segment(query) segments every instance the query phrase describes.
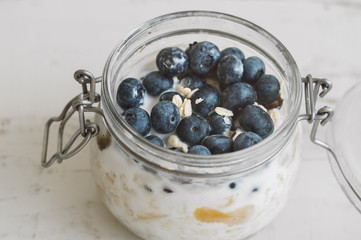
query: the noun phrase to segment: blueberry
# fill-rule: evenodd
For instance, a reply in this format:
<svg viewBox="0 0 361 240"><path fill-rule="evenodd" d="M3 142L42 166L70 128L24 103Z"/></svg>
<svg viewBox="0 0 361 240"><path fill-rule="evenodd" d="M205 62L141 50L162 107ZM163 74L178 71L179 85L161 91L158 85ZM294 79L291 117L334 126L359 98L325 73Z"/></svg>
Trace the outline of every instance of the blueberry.
<svg viewBox="0 0 361 240"><path fill-rule="evenodd" d="M252 86L246 83L240 82L239 83L235 83L229 86L225 89L223 91L221 95L221 105L226 108L234 111L247 105L252 104L256 101L256 93Z"/></svg>
<svg viewBox="0 0 361 240"><path fill-rule="evenodd" d="M195 145L200 144L203 139L210 134L210 127L206 120L205 119L201 117L196 115L191 115L193 116L186 117L182 119L179 123L177 128L176 131L177 136L184 142L192 146Z"/></svg>
<svg viewBox="0 0 361 240"><path fill-rule="evenodd" d="M233 189L236 188L236 184L237 183L233 182L229 184L229 188Z"/></svg>
<svg viewBox="0 0 361 240"><path fill-rule="evenodd" d="M231 48L227 48L221 51L221 58L227 55L233 55L239 59L243 62L245 58L244 53L239 49L235 47L229 47Z"/></svg>
<svg viewBox="0 0 361 240"><path fill-rule="evenodd" d="M190 74L189 73L182 75L180 78L180 82L183 87L186 87L191 89L192 90L196 88L201 88L207 86L206 79L200 76L194 74Z"/></svg>
<svg viewBox="0 0 361 240"><path fill-rule="evenodd" d="M209 86L201 88L199 90L194 93L191 97L192 111L193 111L205 117L217 107L219 103L219 96L217 91L213 88Z"/></svg>
<svg viewBox="0 0 361 240"><path fill-rule="evenodd" d="M231 128L232 124L232 118L228 116L222 116L214 112L208 116L207 119L210 125L211 129L211 134L222 134L224 133Z"/></svg>
<svg viewBox="0 0 361 240"><path fill-rule="evenodd" d="M178 152L182 152L183 153L185 152L181 149L174 147L168 149Z"/></svg>
<svg viewBox="0 0 361 240"><path fill-rule="evenodd" d="M204 41L198 43L190 49L189 54L189 66L193 72L199 75L204 75L208 73L217 63L220 57L220 52L217 46L210 42Z"/></svg>
<svg viewBox="0 0 361 240"><path fill-rule="evenodd" d="M147 91L147 93L153 96L156 96L172 87L174 82L172 77L167 77L163 76L158 72L156 71L148 73L143 80L143 84Z"/></svg>
<svg viewBox="0 0 361 240"><path fill-rule="evenodd" d="M232 140L229 138L223 135L212 135L207 137L202 141L202 145L206 147L210 150L212 154L218 154L227 153L232 151Z"/></svg>
<svg viewBox="0 0 361 240"><path fill-rule="evenodd" d="M198 42L194 41L196 42L194 42L190 44L189 43L189 47L185 50L186 55L187 54L189 60L190 53L195 46L196 46Z"/></svg>
<svg viewBox="0 0 361 240"><path fill-rule="evenodd" d="M272 103L277 99L279 95L280 85L278 80L275 76L265 74L267 75L262 75L257 81L256 85L255 86L257 94L257 102L262 105L268 105Z"/></svg>
<svg viewBox="0 0 361 240"><path fill-rule="evenodd" d="M154 105L151 111L151 115L150 117L152 126L155 131L165 134L165 133L169 133L175 130L176 127L180 120L180 115L178 107L172 102L168 101L162 101Z"/></svg>
<svg viewBox="0 0 361 240"><path fill-rule="evenodd" d="M268 113L259 107L254 105L247 105L247 106L241 109L237 117L240 124L243 129L244 130L253 132L257 134L263 139L264 139L274 132L274 125L272 120L268 114Z"/></svg>
<svg viewBox="0 0 361 240"><path fill-rule="evenodd" d="M181 97L182 101L184 100L184 96L181 94L177 92L172 91L170 92L166 92L161 95L159 99L159 101L172 101L172 100L175 95L179 95Z"/></svg>
<svg viewBox="0 0 361 240"><path fill-rule="evenodd" d="M227 55L223 57L222 57L219 62L217 66L217 76L219 81L223 84L230 84L238 82L240 82L243 74L243 65L242 61L233 55Z"/></svg>
<svg viewBox="0 0 361 240"><path fill-rule="evenodd" d="M150 135L145 138L147 139L153 143L158 145L162 147L164 147L164 143L162 139L159 137L155 135Z"/></svg>
<svg viewBox="0 0 361 240"><path fill-rule="evenodd" d="M243 82L246 82L250 84L255 84L258 78L265 73L265 65L263 61L260 58L253 56L254 57L250 57L244 60L243 65L244 63L244 71L242 79Z"/></svg>
<svg viewBox="0 0 361 240"><path fill-rule="evenodd" d="M150 118L148 113L143 109L139 108L129 108L122 113L122 116L129 125L136 131L140 134L144 136L148 134L151 128Z"/></svg>
<svg viewBox="0 0 361 240"><path fill-rule="evenodd" d="M207 147L200 145L195 145L190 148L189 147L188 153L192 154L205 155L211 155L211 153Z"/></svg>
<svg viewBox="0 0 361 240"><path fill-rule="evenodd" d="M122 81L118 87L116 98L118 104L124 109L130 108L133 107L138 107L143 104L144 101L145 89L140 81L134 78L127 78Z"/></svg>
<svg viewBox="0 0 361 240"><path fill-rule="evenodd" d="M237 137L233 143L233 151L236 151L244 149L252 146L262 141L262 138L258 135L256 133L250 132L244 132L237 136Z"/></svg>
<svg viewBox="0 0 361 240"><path fill-rule="evenodd" d="M156 58L156 64L159 70L162 74L163 75L172 77L181 75L182 74L186 72L188 65L188 57L186 53L181 49L176 47L168 47L170 48L165 48L161 50L158 54Z"/></svg>

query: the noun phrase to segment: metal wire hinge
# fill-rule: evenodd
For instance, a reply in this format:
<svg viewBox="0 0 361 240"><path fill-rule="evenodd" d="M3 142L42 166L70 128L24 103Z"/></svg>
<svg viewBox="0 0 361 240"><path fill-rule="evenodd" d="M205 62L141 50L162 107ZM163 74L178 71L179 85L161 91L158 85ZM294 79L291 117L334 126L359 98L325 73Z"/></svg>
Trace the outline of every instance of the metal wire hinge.
<svg viewBox="0 0 361 240"><path fill-rule="evenodd" d="M335 155L333 149L326 143L316 138L316 136L319 125L325 126L327 122L331 120L335 111L331 107L325 106L318 110L316 110L316 104L318 96L323 97L332 89L332 83L328 79L318 78L313 78L310 74L301 80L304 84L305 98L306 110L306 114L300 115L297 121L306 120L310 123L314 123L311 131L310 138L313 143L322 147L329 151L334 157ZM322 91L319 93L321 86Z"/></svg>
<svg viewBox="0 0 361 240"><path fill-rule="evenodd" d="M83 149L90 139L98 134L99 128L97 124L85 118L85 112L92 112L103 115L103 113L101 109L92 105L100 101L100 95L95 90L96 83L101 82L102 78L100 77L96 78L89 72L85 70L79 70L74 73L74 77L77 82L82 85L82 93L70 100L59 116L49 119L45 126L43 142L43 147L41 161L42 166L46 168L51 166L56 160L59 164L64 160L70 158ZM50 127L55 122L61 122L58 130L57 147L57 152L47 161L47 155L49 139ZM78 112L79 122L80 127L72 136L64 146L63 142L65 125L75 112ZM81 135L83 138L76 146L72 147L76 141Z"/></svg>

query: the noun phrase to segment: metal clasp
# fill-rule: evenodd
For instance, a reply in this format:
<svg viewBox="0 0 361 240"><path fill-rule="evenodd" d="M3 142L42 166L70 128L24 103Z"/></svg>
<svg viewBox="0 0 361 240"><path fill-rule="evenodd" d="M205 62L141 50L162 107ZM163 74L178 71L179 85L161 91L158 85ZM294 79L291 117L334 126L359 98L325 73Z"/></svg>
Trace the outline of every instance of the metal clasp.
<svg viewBox="0 0 361 240"><path fill-rule="evenodd" d="M336 155L334 151L331 146L324 142L316 138L316 136L319 125L325 126L327 122L331 120L335 111L331 107L325 106L316 111L316 104L318 96L323 97L332 89L332 83L328 79L320 78L313 78L310 74L301 80L304 84L305 99L306 109L306 114L300 115L297 121L306 120L311 124L313 123L313 125L310 136L311 141L315 144L320 146L324 148L328 151L336 158ZM322 86L322 90L319 94L320 88Z"/></svg>
<svg viewBox="0 0 361 240"><path fill-rule="evenodd" d="M332 83L328 79L318 78L313 78L309 73L306 77L301 79L304 84L305 101L306 107L306 114L300 116L298 120L307 120L311 124L314 120L317 112L315 108L318 96L318 93L321 86L323 90L319 94L320 97L324 97L332 88Z"/></svg>
<svg viewBox="0 0 361 240"><path fill-rule="evenodd" d="M51 166L56 160L59 164L65 159L67 159L73 156L86 146L90 139L98 134L99 128L97 124L85 118L85 112L92 112L103 115L102 110L92 105L100 101L100 95L95 90L95 84L101 82L102 78L100 77L96 78L89 72L85 70L79 70L74 73L75 80L82 85L82 93L70 100L59 116L49 119L45 126L42 155L41 162L42 166L46 168ZM47 155L49 138L50 128L54 122L61 122L58 131L57 148L57 152L53 154L51 158L47 161ZM65 146L63 146L63 138L65 126L68 121L73 115L76 112L78 112L79 122L80 127L70 138ZM83 137L79 144L72 148L72 147L79 136Z"/></svg>

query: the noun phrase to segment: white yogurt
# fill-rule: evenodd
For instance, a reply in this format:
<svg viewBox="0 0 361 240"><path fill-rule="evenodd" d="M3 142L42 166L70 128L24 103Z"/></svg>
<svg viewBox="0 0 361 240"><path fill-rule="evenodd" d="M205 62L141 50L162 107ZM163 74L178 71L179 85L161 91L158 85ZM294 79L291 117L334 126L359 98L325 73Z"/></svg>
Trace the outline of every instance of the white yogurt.
<svg viewBox="0 0 361 240"><path fill-rule="evenodd" d="M183 183L176 181L168 175L159 171L155 173L144 168L140 163L135 161L112 140L110 145L104 151L99 151L97 143L93 140L91 167L96 182L104 202L116 218L138 235L147 240L214 239L241 239L255 233L272 221L284 205L289 195L289 190L293 184L300 159L301 150L297 147L300 140L300 131L298 130L291 141L272 161L245 175L241 175L232 180L220 179L213 181L206 179L188 179L192 183L188 183L183 178Z"/></svg>

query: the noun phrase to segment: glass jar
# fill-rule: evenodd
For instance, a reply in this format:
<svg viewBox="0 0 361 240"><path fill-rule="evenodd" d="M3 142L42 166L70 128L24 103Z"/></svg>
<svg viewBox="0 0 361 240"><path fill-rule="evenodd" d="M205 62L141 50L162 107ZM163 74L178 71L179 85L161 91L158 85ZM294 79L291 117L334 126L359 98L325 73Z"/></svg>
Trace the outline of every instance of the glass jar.
<svg viewBox="0 0 361 240"><path fill-rule="evenodd" d="M287 199L295 178L300 160L301 145L300 130L295 133L301 104L302 84L300 74L294 61L285 48L270 35L251 23L222 14L193 12L166 15L144 24L119 44L110 56L104 71L103 78L101 107L108 122L103 123L103 118L98 117L96 122L101 129L92 147L91 167L96 183L105 203L116 218L138 235L147 240L176 239L241 239L255 233L269 223L280 211ZM189 43L206 40L214 43L221 49L228 47L239 47L248 56L260 56L266 64L267 73L272 71L282 83L284 103L280 115L286 117L272 136L251 148L240 152L208 156L180 154L168 149L156 146L135 132L122 118L116 103L116 91L120 81L130 76L140 78L156 68L154 59L158 52L166 46L177 46L185 49Z"/></svg>
<svg viewBox="0 0 361 240"><path fill-rule="evenodd" d="M325 95L331 88L331 84L325 79L302 78L294 60L286 48L273 36L261 28L245 20L225 14L213 12L193 11L169 14L149 21L133 31L119 43L108 58L102 77L94 78L89 72L83 71L76 72L75 77L83 86L83 93L72 100L58 118L54 118L48 122L44 139L46 143L42 161L44 168L56 161L60 162L78 152L93 136L97 135L96 140L91 142L91 169L97 186L104 202L115 217L136 234L147 240L180 239L243 239L257 232L271 222L281 210L287 200L297 174L301 151L302 141L299 120L315 122L313 134L314 140L318 124L326 122L333 111L328 108L316 112L315 104L319 87L323 88L321 96ZM254 146L241 151L217 155L205 156L181 153L157 146L141 136L129 126L121 116L121 109L116 103L116 91L121 80L129 76L139 78L156 69L155 56L163 47L176 46L185 49L190 42L207 40L214 43L221 49L228 47L238 47L248 56L258 56L265 62L266 72L274 75L280 80L283 103L281 109L269 111L275 122L275 130L273 134ZM60 120L62 129L70 117L75 112L79 113L81 127L64 147L61 139L58 145L58 151L47 163L46 159L48 131L52 122ZM306 107L306 114L300 114L303 85L305 91ZM84 112L96 112L95 122L85 121ZM101 96L95 93L95 83L102 81ZM84 137L77 147L70 149L79 135ZM92 106L100 100L99 108Z"/></svg>

